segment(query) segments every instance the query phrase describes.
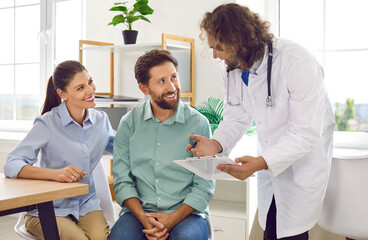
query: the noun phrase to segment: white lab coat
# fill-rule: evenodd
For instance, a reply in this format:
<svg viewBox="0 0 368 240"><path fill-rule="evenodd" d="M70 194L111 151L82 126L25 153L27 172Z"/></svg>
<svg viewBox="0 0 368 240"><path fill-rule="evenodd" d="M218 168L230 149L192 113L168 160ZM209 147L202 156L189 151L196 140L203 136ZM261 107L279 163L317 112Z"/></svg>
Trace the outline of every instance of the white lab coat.
<svg viewBox="0 0 368 240"><path fill-rule="evenodd" d="M278 38L273 41L273 58L271 88L271 92L274 102L274 107L266 107L265 102L267 94L267 63L268 51L267 47L261 64L254 74L250 74L248 87L243 83L241 77L241 70L237 69L229 72L229 81L225 68L223 74L225 98L224 120L220 124L213 136L222 146L225 153L229 153L238 140L243 136L249 126L255 121L258 139L258 155L263 156L269 169L257 172L258 188L258 202L259 220L261 227L265 229L268 211L274 194L277 211L277 238L300 234L312 228L315 224L320 211L327 183L332 155L332 138L335 125L332 109L323 82L324 73L322 68L312 55L300 46L290 41ZM227 101L234 103L241 102L241 106L230 106Z"/></svg>

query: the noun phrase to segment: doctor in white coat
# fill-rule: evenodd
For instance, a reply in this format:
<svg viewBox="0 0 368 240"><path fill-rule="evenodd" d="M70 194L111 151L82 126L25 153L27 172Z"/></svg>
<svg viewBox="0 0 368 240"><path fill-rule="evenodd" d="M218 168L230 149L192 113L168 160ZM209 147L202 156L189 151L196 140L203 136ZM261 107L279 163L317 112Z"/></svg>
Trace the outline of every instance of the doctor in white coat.
<svg viewBox="0 0 368 240"><path fill-rule="evenodd" d="M227 155L255 120L258 139L258 156L239 156L236 160L241 166L227 165L219 165L217 168L243 180L257 171L259 223L264 230L264 240L274 239L301 240L308 239L308 232L316 223L321 207L327 183L332 155L332 137L335 126L333 113L323 82L323 69L313 56L304 48L290 41L274 37L269 31L269 23L261 20L258 15L252 12L246 7L232 3L218 6L215 10L206 13L201 23L202 39L207 38L209 47L213 49L213 57L223 59L226 64L223 74L225 101L224 118L211 139L195 135L188 136L197 142L195 149L188 145L187 150L198 156L213 155L219 153Z"/></svg>

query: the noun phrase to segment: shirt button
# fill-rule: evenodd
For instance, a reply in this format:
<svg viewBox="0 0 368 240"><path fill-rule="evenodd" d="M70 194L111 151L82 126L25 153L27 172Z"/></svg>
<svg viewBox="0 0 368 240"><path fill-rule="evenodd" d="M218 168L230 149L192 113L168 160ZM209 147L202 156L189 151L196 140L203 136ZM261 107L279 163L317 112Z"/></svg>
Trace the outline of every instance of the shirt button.
<svg viewBox="0 0 368 240"><path fill-rule="evenodd" d="M160 124L161 128L163 125L164 124Z"/></svg>
<svg viewBox="0 0 368 240"><path fill-rule="evenodd" d="M159 198L158 196L158 200L161 200L160 196Z"/></svg>
<svg viewBox="0 0 368 240"><path fill-rule="evenodd" d="M156 166L160 165L158 164L160 163L156 162Z"/></svg>
<svg viewBox="0 0 368 240"><path fill-rule="evenodd" d="M156 183L160 182L158 181L160 180L156 180Z"/></svg>
<svg viewBox="0 0 368 240"><path fill-rule="evenodd" d="M160 143L157 143L157 146L160 146Z"/></svg>
<svg viewBox="0 0 368 240"><path fill-rule="evenodd" d="M265 143L268 144L268 142L269 141L265 140Z"/></svg>
<svg viewBox="0 0 368 240"><path fill-rule="evenodd" d="M261 124L261 121L258 121L258 124Z"/></svg>
<svg viewBox="0 0 368 240"><path fill-rule="evenodd" d="M252 98L256 100L256 97L255 96Z"/></svg>

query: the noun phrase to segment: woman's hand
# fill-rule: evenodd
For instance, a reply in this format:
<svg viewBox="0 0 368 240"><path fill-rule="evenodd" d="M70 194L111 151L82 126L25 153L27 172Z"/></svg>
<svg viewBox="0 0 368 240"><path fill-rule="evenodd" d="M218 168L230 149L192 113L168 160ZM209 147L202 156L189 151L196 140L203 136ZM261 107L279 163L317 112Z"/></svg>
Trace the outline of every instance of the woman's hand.
<svg viewBox="0 0 368 240"><path fill-rule="evenodd" d="M54 172L52 173L53 177L53 180L59 182L69 182L67 183L77 182L81 180L87 173L83 171L77 167L73 165L70 165L66 167L61 169L54 169Z"/></svg>

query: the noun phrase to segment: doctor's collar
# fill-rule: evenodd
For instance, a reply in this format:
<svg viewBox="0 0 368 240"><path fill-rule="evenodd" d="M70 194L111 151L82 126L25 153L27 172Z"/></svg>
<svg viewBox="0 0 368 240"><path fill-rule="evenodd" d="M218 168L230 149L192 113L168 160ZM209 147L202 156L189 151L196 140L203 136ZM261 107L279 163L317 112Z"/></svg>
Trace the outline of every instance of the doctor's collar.
<svg viewBox="0 0 368 240"><path fill-rule="evenodd" d="M265 72L267 68L268 54L268 47L267 47L265 52L263 56L260 60L259 66L258 66L256 70L256 74L261 74L264 70ZM274 55L275 57L275 52ZM274 45L274 42L273 43Z"/></svg>
<svg viewBox="0 0 368 240"><path fill-rule="evenodd" d="M258 75L258 72L257 71L259 67L260 67L262 62L264 58L264 56L263 56L255 62L250 69L245 70L249 72L252 74ZM239 69L240 71L244 71L240 68L236 68ZM231 71L227 70L228 73Z"/></svg>

